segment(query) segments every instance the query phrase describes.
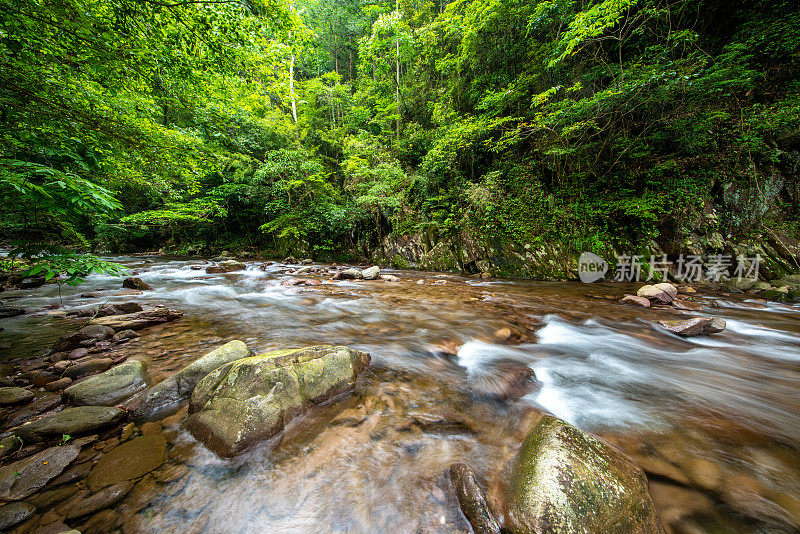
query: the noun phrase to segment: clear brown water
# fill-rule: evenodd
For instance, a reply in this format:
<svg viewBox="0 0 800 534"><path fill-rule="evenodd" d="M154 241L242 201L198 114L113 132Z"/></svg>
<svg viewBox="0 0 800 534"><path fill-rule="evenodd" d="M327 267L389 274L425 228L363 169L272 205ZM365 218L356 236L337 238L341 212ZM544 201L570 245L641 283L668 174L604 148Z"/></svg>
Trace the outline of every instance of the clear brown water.
<svg viewBox="0 0 800 534"><path fill-rule="evenodd" d="M224 342L240 338L256 351L324 343L350 345L372 353L373 365L354 395L318 410L294 424L282 437L232 460L220 460L192 438L182 427L182 413L165 421L171 461L183 476L141 487L145 503L140 510L125 501L116 506L130 529L147 532L468 532L443 473L455 460L471 464L495 506L501 501L503 469L521 440L531 415L544 409L621 447L648 470L653 497L669 532L798 532L800 516L800 307L760 302L746 296L703 295L707 313L727 319L727 331L712 337L682 339L655 328L654 320L699 315L695 312L633 308L600 297L622 295L633 286L515 281L484 281L456 275L396 271L402 282L367 281L328 283L315 287L286 287L281 264L218 276L189 268L199 260L118 257L155 289L140 296L111 298L182 309L186 317L178 322L149 329L123 349L129 356L147 360L157 381ZM5 292L2 300L39 312L3 321L2 343L7 358L38 355L76 322L46 307L59 302L57 288L50 286L31 292ZM516 403L502 403L472 394L473 386L503 379L499 360L513 360L533 368L540 386ZM93 275L85 286L61 290L66 309L96 305L109 299L80 299L82 291L119 288L119 280ZM500 344L493 333L507 326L522 337L514 344ZM435 354L443 347L458 352L455 358Z"/></svg>

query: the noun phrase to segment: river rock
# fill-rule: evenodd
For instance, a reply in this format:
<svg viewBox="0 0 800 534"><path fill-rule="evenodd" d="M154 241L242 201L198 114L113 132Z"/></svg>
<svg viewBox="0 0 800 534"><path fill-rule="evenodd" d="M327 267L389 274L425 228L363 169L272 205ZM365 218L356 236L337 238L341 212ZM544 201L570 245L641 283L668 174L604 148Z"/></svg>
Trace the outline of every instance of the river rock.
<svg viewBox="0 0 800 534"><path fill-rule="evenodd" d="M124 418L125 412L119 408L99 406L81 406L68 409L49 415L13 430L14 434L18 435L26 442L34 442L54 438L61 438L64 434L77 435L114 425Z"/></svg>
<svg viewBox="0 0 800 534"><path fill-rule="evenodd" d="M508 491L505 528L516 534L530 534L548 532L580 532L591 533L614 532L663 533L658 517L648 491L646 477L637 465L617 449L594 438L563 421L546 414L525 440L515 459Z"/></svg>
<svg viewBox="0 0 800 534"><path fill-rule="evenodd" d="M0 304L0 319L5 318L12 317L25 314L25 310L21 308L8 307Z"/></svg>
<svg viewBox="0 0 800 534"><path fill-rule="evenodd" d="M135 277L128 277L123 280L122 288L137 290L141 291L150 290L153 288L150 285L142 281L141 278Z"/></svg>
<svg viewBox="0 0 800 534"><path fill-rule="evenodd" d="M676 309L682 310L697 311L702 311L704 308L702 304L698 302L688 300L676 299L669 304Z"/></svg>
<svg viewBox="0 0 800 534"><path fill-rule="evenodd" d="M646 298L653 304L668 304L677 297L677 289L672 285L668 283L660 283L658 284L642 286L637 292L637 296Z"/></svg>
<svg viewBox="0 0 800 534"><path fill-rule="evenodd" d="M727 281L725 286L728 291L736 293L740 292L744 292L752 289L755 284L757 280L752 278L734 278Z"/></svg>
<svg viewBox="0 0 800 534"><path fill-rule="evenodd" d="M0 405L10 405L23 403L31 401L34 397L34 395L31 391L17 387L0 387Z"/></svg>
<svg viewBox="0 0 800 534"><path fill-rule="evenodd" d="M99 324L90 324L73 333L62 336L55 344L52 348L53 352L71 351L73 349L80 347L82 343L88 342L92 343L105 340L111 338L115 332L113 328Z"/></svg>
<svg viewBox="0 0 800 534"><path fill-rule="evenodd" d="M79 501L71 506L67 516L68 519L75 519L103 509L119 501L133 489L134 483L130 481L127 481L122 483L107 487L85 499Z"/></svg>
<svg viewBox="0 0 800 534"><path fill-rule="evenodd" d="M236 340L228 343L214 350L191 363L180 371L125 403L124 406L128 411L132 420L143 420L166 415L178 409L181 401L189 397L194 389L201 379L214 370L230 362L251 356L253 352L241 341Z"/></svg>
<svg viewBox="0 0 800 534"><path fill-rule="evenodd" d="M141 477L157 468L163 463L166 452L166 441L162 434L152 434L135 438L120 445L101 457L90 473L88 479L89 486L93 492L105 487Z"/></svg>
<svg viewBox="0 0 800 534"><path fill-rule="evenodd" d="M260 441L268 439L279 432L289 420L315 405L354 388L356 377L369 365L370 355L347 347L317 346L307 348L276 351L226 364L208 375L199 383L192 394L189 410L188 426L191 433L213 451L223 457L230 457Z"/></svg>
<svg viewBox="0 0 800 534"><path fill-rule="evenodd" d="M138 392L148 387L150 381L146 364L138 360L129 360L117 366L96 376L70 386L64 390L63 396L66 401L76 405L114 406Z"/></svg>
<svg viewBox="0 0 800 534"><path fill-rule="evenodd" d="M484 494L467 465L462 463L452 464L449 470L449 475L457 496L463 514L472 527L474 534L500 534L500 525L488 507Z"/></svg>
<svg viewBox="0 0 800 534"><path fill-rule="evenodd" d="M81 317L102 317L115 315L119 315L138 312L143 310L140 304L133 302L125 302L121 303L105 304L99 307L94 307L69 313L68 315L75 315Z"/></svg>
<svg viewBox="0 0 800 534"><path fill-rule="evenodd" d="M71 378L67 377L64 377L49 383L45 387L46 391L55 392L61 391L67 387L73 382Z"/></svg>
<svg viewBox="0 0 800 534"><path fill-rule="evenodd" d="M49 448L34 455L0 468L0 499L9 501L23 499L43 487L47 482L61 473L64 469L80 452L80 447L75 445L66 445Z"/></svg>
<svg viewBox="0 0 800 534"><path fill-rule="evenodd" d="M649 299L642 296L626 295L619 301L624 304L640 306L645 307L650 307L651 304Z"/></svg>
<svg viewBox="0 0 800 534"><path fill-rule="evenodd" d="M339 279L363 279L363 274L361 270L354 268L350 268L340 272L340 276Z"/></svg>
<svg viewBox="0 0 800 534"><path fill-rule="evenodd" d="M368 280L373 280L377 279L380 273L380 268L377 266L372 266L362 271L362 275L363 279Z"/></svg>
<svg viewBox="0 0 800 534"><path fill-rule="evenodd" d="M31 419L40 414L48 411L62 404L61 396L57 394L42 392L37 392L34 400L24 405L14 407L15 409L4 423L7 428L12 428L31 420Z"/></svg>
<svg viewBox="0 0 800 534"><path fill-rule="evenodd" d="M677 335L685 337L701 335L707 335L722 332L726 326L724 319L707 317L699 317L686 320L662 320L657 322L668 331Z"/></svg>
<svg viewBox="0 0 800 534"><path fill-rule="evenodd" d="M17 451L21 447L22 443L17 437L13 436L8 436L0 440L0 458L3 458Z"/></svg>
<svg viewBox="0 0 800 534"><path fill-rule="evenodd" d="M93 325L100 325L112 329L112 334L109 338L113 337L113 332L118 332L129 330L138 330L145 327L175 320L183 317L183 312L167 308L155 308L157 309L128 314L98 318L91 321Z"/></svg>
<svg viewBox="0 0 800 534"><path fill-rule="evenodd" d="M400 278L394 275L388 274L379 274L379 279L390 282L397 282L401 279Z"/></svg>
<svg viewBox="0 0 800 534"><path fill-rule="evenodd" d="M69 360L78 360L88 355L89 351L85 348L78 348L69 352L66 357Z"/></svg>
<svg viewBox="0 0 800 534"><path fill-rule="evenodd" d="M487 367L474 375L469 381L470 389L478 395L502 401L517 400L534 390L536 386L536 377L533 369L523 363L507 358L492 361Z"/></svg>
<svg viewBox="0 0 800 534"><path fill-rule="evenodd" d="M64 370L64 375L74 380L94 373L102 372L110 368L113 364L113 360L109 358L98 358L75 362Z"/></svg>
<svg viewBox="0 0 800 534"><path fill-rule="evenodd" d="M211 274L218 274L232 272L246 269L246 265L244 263L234 260L227 260L225 261L221 261L213 265L208 266L206 269L206 273Z"/></svg>
<svg viewBox="0 0 800 534"><path fill-rule="evenodd" d="M0 507L0 531L5 531L14 526L31 517L36 511L36 507L27 503L14 502L1 506Z"/></svg>
<svg viewBox="0 0 800 534"><path fill-rule="evenodd" d="M131 339L138 337L138 335L135 330L127 329L128 330L117 331L112 338L112 342L119 343L119 342Z"/></svg>

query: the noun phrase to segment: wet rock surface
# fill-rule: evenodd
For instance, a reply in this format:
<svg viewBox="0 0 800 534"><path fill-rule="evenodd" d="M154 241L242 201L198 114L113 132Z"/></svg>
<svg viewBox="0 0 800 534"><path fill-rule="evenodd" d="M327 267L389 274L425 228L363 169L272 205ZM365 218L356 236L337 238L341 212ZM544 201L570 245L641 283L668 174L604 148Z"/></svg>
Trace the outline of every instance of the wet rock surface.
<svg viewBox="0 0 800 534"><path fill-rule="evenodd" d="M20 500L30 495L41 488L51 479L59 475L64 469L80 452L80 447L73 445L62 446L50 448L26 458L0 468L0 500Z"/></svg>
<svg viewBox="0 0 800 534"><path fill-rule="evenodd" d="M279 432L291 418L305 411L311 406L330 399L354 388L356 378L369 365L370 355L345 347L320 346L303 349L275 351L233 362L217 369L205 377L196 387L191 398L188 426L193 435L220 456L230 457L261 441L268 439Z"/></svg>
<svg viewBox="0 0 800 534"><path fill-rule="evenodd" d="M146 363L136 360L129 360L109 370L68 387L63 391L63 398L68 402L75 405L104 406L115 406L124 400L147 387L149 383L149 378Z"/></svg>
<svg viewBox="0 0 800 534"><path fill-rule="evenodd" d="M3 531L20 523L32 516L36 511L36 507L27 503L14 502L0 506L0 531Z"/></svg>
<svg viewBox="0 0 800 534"><path fill-rule="evenodd" d="M152 288L150 285L142 281L142 279L137 277L129 277L124 279L122 284L123 288L141 291L151 290Z"/></svg>
<svg viewBox="0 0 800 534"><path fill-rule="evenodd" d="M554 417L546 415L524 441L515 461L509 485L505 527L517 534L548 532L626 532L659 533L663 531L647 488L646 476L636 464L616 449L590 436Z"/></svg>
<svg viewBox="0 0 800 534"><path fill-rule="evenodd" d="M102 326L111 329L111 334L107 337L112 337L116 332L120 332L128 330L138 330L147 327L179 319L184 315L180 311L167 308L158 308L129 314L111 316L94 319L92 323L97 326Z"/></svg>
<svg viewBox="0 0 800 534"><path fill-rule="evenodd" d="M11 405L29 402L34 399L34 395L31 391L17 387L0 387L0 405Z"/></svg>
<svg viewBox="0 0 800 534"><path fill-rule="evenodd" d="M211 274L216 274L227 273L246 269L246 265L241 262L233 260L225 260L209 266L206 269L206 273Z"/></svg>
<svg viewBox="0 0 800 534"><path fill-rule="evenodd" d="M657 322L668 331L674 334L685 337L714 334L721 332L725 329L726 325L724 319L705 317L683 320L662 320Z"/></svg>
<svg viewBox="0 0 800 534"><path fill-rule="evenodd" d="M17 428L13 432L27 442L33 442L56 438L60 438L64 435L80 435L111 426L123 420L125 412L117 407L90 406L82 406L66 409Z"/></svg>
<svg viewBox="0 0 800 534"><path fill-rule="evenodd" d="M141 477L159 467L164 460L166 451L166 439L162 436L157 434L135 438L114 448L100 459L90 473L88 479L89 486L93 491L97 491L106 486L113 485Z"/></svg>
<svg viewBox="0 0 800 534"><path fill-rule="evenodd" d="M132 419L141 420L165 415L177 409L182 400L188 399L197 384L208 374L218 368L230 362L251 356L253 352L241 341L231 341L199 358L168 378L129 401L124 406Z"/></svg>

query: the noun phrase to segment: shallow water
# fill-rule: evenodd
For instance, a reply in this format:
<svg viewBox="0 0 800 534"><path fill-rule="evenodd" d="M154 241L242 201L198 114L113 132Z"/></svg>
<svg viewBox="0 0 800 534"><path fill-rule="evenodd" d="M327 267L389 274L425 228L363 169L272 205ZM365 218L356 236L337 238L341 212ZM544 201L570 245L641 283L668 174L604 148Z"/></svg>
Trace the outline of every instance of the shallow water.
<svg viewBox="0 0 800 534"><path fill-rule="evenodd" d="M68 310L131 299L146 305L165 305L186 312L180 321L143 330L140 338L120 348L127 356L147 360L156 382L227 340L241 339L256 351L315 344L345 344L371 353L373 365L352 396L314 411L278 438L233 460L221 460L201 446L181 426L182 414L165 420L171 462L181 468L182 477L153 484L140 510L123 501L117 506L132 532L457 532L470 530L454 503L444 472L455 461L467 461L487 488L490 502L501 502L503 469L524 435L530 415L544 409L621 447L648 471L653 497L667 529L674 532L797 532L800 521L800 307L759 301L747 296L702 295L705 312L634 308L607 299L636 289L627 285L482 280L456 275L393 271L402 281L328 281L329 275L302 275L325 280L321 287L283 286L285 266L251 263L246 271L212 276L191 268L202 260L125 257L117 258L155 288L138 296L81 298L81 292L119 289L119 279L95 275L79 288L43 287L32 292L8 291L0 295L5 303L37 311L3 321L0 340L7 358L36 356L80 322L48 307L62 303ZM503 381L501 362L512 360L533 368L539 386L514 404L475 395L475 386ZM727 319L727 330L715 336L683 339L655 327L654 320L709 314ZM513 333L510 343L498 338L497 331L507 326Z"/></svg>

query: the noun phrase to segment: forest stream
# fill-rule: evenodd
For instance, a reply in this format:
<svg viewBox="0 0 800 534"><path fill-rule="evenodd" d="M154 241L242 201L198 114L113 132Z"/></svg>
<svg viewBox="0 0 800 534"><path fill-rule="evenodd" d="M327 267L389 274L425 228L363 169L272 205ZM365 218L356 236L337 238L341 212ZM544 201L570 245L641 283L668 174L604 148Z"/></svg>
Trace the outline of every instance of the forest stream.
<svg viewBox="0 0 800 534"><path fill-rule="evenodd" d="M645 470L655 507L667 532L799 532L800 524L800 306L703 291L691 296L704 305L698 312L625 306L617 300L637 287L633 284L513 281L428 272L382 270L399 277L399 281L332 280L329 273L303 275L323 281L315 287L283 285L293 264L247 262L247 269L224 274L206 274L203 260L154 256L113 257L154 288L141 294L115 295L121 279L94 274L79 288L49 284L37 289L4 291L2 300L29 313L3 320L0 341L6 361L43 355L61 335L86 323L65 313L106 303L132 300L146 307L161 305L184 312L182 319L142 329L137 338L113 348L114 353L146 361L155 383L227 341L240 339L258 354L271 349L326 344L349 346L371 354L372 364L359 379L355 393L326 404L295 420L277 437L232 459L220 459L185 430L186 408L160 422L168 447L165 462L99 519L129 532L470 532L446 479L448 466L465 461L483 482L490 505L501 500L504 467L517 450L532 413L549 412L621 449ZM708 315L725 319L728 328L716 335L680 338L655 325L656 320ZM535 371L535 383L518 399L509 400L502 392L514 379L508 375L525 366Z"/></svg>

